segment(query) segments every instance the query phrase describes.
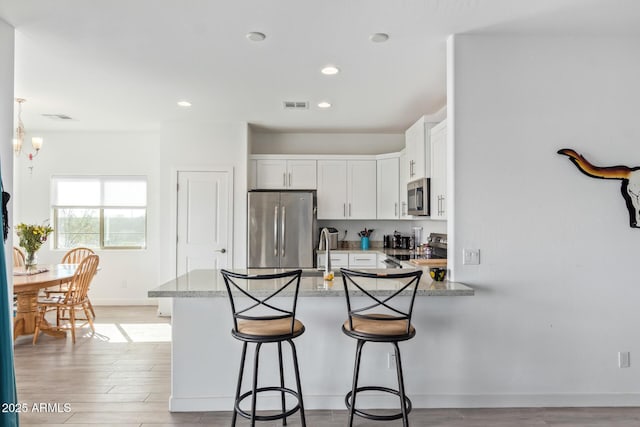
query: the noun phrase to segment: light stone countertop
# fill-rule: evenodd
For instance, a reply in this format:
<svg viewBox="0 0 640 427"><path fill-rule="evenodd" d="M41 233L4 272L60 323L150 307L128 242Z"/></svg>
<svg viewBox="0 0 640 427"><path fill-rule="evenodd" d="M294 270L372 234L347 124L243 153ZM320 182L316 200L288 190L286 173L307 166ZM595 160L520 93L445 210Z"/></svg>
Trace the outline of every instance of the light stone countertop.
<svg viewBox="0 0 640 427"><path fill-rule="evenodd" d="M149 297L202 298L228 297L224 280L219 270L195 270L170 281L147 292ZM303 270L299 293L299 297L329 297L344 296L343 278L338 275L330 282L323 281L322 271L316 270ZM416 296L473 296L475 290L461 283L447 281L437 282L432 280L426 272L423 274ZM368 292L375 296L391 296L400 285L389 279L369 279L366 287ZM233 272L255 274L266 274L287 271L280 269L232 269ZM256 288L252 289L251 293L257 296L266 296L272 293L276 287L271 281L264 289ZM367 272L380 272L389 273L389 269L368 269ZM281 292L283 296L293 293L291 288ZM406 291L402 294L410 296L410 292ZM406 273L408 268L401 271ZM352 293L354 297L359 293Z"/></svg>

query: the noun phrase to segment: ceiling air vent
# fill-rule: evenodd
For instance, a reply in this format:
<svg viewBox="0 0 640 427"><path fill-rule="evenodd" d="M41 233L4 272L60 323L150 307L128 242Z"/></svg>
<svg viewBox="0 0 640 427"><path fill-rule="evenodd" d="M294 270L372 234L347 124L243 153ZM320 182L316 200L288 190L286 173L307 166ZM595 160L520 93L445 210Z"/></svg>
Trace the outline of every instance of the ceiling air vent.
<svg viewBox="0 0 640 427"><path fill-rule="evenodd" d="M42 116L49 118L53 120L60 121L73 120L70 116L63 114L42 114Z"/></svg>
<svg viewBox="0 0 640 427"><path fill-rule="evenodd" d="M286 110L297 110L308 109L308 102L304 101L284 101L283 103L285 111Z"/></svg>

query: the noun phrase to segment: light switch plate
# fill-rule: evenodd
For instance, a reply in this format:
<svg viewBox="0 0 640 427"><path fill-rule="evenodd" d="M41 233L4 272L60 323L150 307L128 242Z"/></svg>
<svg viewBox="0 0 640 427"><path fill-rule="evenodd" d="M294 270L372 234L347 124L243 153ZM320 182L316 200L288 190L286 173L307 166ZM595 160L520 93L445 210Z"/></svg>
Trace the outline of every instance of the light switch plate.
<svg viewBox="0 0 640 427"><path fill-rule="evenodd" d="M463 249L463 265L479 265L480 263L480 250L478 249Z"/></svg>
<svg viewBox="0 0 640 427"><path fill-rule="evenodd" d="M626 351L624 352L619 352L618 355L618 362L619 368L629 368L630 366L630 352Z"/></svg>

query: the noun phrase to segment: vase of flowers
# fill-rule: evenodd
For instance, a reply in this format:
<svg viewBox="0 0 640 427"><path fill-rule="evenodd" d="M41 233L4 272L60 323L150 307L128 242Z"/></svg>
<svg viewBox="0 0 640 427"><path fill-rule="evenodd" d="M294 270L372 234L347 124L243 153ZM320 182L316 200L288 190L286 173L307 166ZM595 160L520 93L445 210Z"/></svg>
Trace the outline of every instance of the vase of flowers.
<svg viewBox="0 0 640 427"><path fill-rule="evenodd" d="M25 268L27 271L34 270L37 264L37 258L36 253L47 239L48 235L54 231L48 224L42 225L36 225L21 223L16 226L16 232L19 238L19 246L25 249Z"/></svg>

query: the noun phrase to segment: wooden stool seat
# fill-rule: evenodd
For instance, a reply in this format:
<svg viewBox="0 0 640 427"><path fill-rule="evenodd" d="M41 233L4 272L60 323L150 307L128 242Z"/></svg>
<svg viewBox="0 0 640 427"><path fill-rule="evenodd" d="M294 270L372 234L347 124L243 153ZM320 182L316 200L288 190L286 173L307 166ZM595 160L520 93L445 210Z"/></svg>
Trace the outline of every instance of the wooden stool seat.
<svg viewBox="0 0 640 427"><path fill-rule="evenodd" d="M344 322L343 327L346 331L354 333L367 335L367 338L373 340L377 336L384 339L399 337L399 338L415 334L415 329L412 324L407 328L407 320L403 319L398 320L393 316L385 314L370 314L371 317L379 318L380 320L369 318L359 318L354 316L351 323L348 319ZM354 324L352 329L350 323ZM407 329L410 331L407 335Z"/></svg>
<svg viewBox="0 0 640 427"><path fill-rule="evenodd" d="M263 320L248 320L238 321L238 326L237 333L244 335L253 336L257 338L262 337L268 337L292 335L294 337L296 336L304 330L304 325L298 320L294 318L293 330L291 326L291 317L287 317L288 318Z"/></svg>

